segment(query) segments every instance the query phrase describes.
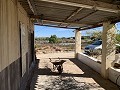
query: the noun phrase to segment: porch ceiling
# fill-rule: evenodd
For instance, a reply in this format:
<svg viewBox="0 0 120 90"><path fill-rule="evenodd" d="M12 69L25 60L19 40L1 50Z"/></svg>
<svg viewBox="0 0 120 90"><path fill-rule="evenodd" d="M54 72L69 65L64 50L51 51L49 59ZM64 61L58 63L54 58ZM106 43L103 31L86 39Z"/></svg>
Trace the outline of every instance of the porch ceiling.
<svg viewBox="0 0 120 90"><path fill-rule="evenodd" d="M18 0L23 7L27 12L28 14L31 18L35 18L36 20L35 24L38 25L48 26L57 27L70 28L74 28L74 29L78 28L81 30L97 27L102 25L102 22L108 21L117 22L120 20L120 0Z"/></svg>

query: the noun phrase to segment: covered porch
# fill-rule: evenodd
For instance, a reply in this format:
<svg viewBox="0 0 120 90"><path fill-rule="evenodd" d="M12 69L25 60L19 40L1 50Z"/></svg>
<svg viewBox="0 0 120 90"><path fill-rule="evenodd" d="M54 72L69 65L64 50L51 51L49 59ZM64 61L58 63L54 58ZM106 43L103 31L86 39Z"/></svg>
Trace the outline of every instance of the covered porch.
<svg viewBox="0 0 120 90"><path fill-rule="evenodd" d="M114 83L109 80L104 79L101 75L85 64L81 62L81 60L74 58L74 53L52 53L50 54L37 54L37 58L39 61L38 65L37 65L33 76L32 81L29 88L31 89L29 90L75 90L73 89L78 90L119 90L119 87ZM60 76L57 71L56 69L54 72L52 65L52 64L49 59L49 58L53 58L51 59L54 60L58 59L58 56L61 60L65 60L66 61L63 65L63 72ZM96 67L91 60L90 62L85 59L85 60ZM93 63L90 63L91 62Z"/></svg>
<svg viewBox="0 0 120 90"><path fill-rule="evenodd" d="M28 90L41 89L50 89L52 90L57 88L58 90L63 88L67 89L72 88L87 90L91 89L91 90L95 89L116 90L118 89L117 85L120 85L120 69L113 68L113 62L115 59L115 40L116 32L115 23L120 22L120 1L118 0L60 0L0 0L0 82L0 90L24 90L27 83L29 77L28 77L31 73L36 61L35 59L34 42L34 25L46 26L50 27L74 29L75 35L75 52L71 54L52 54L47 56L42 55L42 57L36 56L39 60L38 66L35 70L34 76L32 82L30 86L28 86ZM81 31L93 28L103 26L102 41L102 60L99 64L96 59L90 57L82 53L81 52ZM63 73L59 77L55 72L50 72L51 64L50 65L47 58L54 58L59 57L66 60L65 64L65 69ZM49 77L53 80L48 83Z"/></svg>
<svg viewBox="0 0 120 90"><path fill-rule="evenodd" d="M113 1L112 0L110 1L104 0L106 1L100 0L88 0L82 1L84 0L79 1L69 0L26 0L28 1L19 0L21 4L25 9L28 13L32 21L33 20L34 21L34 25L46 26L51 27L62 28L66 28L75 29L75 50L74 57L82 62L86 64L98 72L103 78L108 79L109 79L115 83L119 76L119 70L116 71L116 69L110 67L113 67L113 62L115 59L115 40L116 32L115 23L119 22L120 18L119 17L119 3L117 0ZM95 61L97 60L92 59L81 53L81 31L93 28L99 27L102 26L103 26L102 40L102 59L101 64L99 64ZM119 85L120 80L118 80L117 84ZM29 5L29 8L25 8L28 7Z"/></svg>

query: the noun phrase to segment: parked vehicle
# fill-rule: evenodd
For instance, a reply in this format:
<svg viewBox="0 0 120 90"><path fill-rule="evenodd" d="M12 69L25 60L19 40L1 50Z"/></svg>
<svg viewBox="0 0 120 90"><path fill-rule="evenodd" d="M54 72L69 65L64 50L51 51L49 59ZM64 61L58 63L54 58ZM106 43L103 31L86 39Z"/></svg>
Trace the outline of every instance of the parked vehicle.
<svg viewBox="0 0 120 90"><path fill-rule="evenodd" d="M84 52L85 50L85 53L89 54L93 53L94 54L101 54L102 52L102 40L98 40L93 43L85 47ZM116 44L116 53L120 53L120 44Z"/></svg>
<svg viewBox="0 0 120 90"><path fill-rule="evenodd" d="M93 43L85 47L84 51L86 51L84 52L88 54L95 53L101 53L102 47L102 40L98 40Z"/></svg>

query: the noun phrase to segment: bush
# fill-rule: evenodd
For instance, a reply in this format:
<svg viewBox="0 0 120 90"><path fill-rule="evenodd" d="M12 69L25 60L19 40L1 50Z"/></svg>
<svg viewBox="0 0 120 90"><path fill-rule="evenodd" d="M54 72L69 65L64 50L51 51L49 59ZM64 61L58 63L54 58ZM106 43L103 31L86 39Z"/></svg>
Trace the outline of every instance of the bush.
<svg viewBox="0 0 120 90"><path fill-rule="evenodd" d="M51 35L51 37L49 39L49 43L57 43L58 40L56 35Z"/></svg>

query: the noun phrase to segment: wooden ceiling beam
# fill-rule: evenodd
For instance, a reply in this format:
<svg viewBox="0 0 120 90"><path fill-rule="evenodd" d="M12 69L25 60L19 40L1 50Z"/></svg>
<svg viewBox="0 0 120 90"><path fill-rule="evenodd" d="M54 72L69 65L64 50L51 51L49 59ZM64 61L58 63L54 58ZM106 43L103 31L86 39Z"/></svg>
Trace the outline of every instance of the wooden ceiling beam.
<svg viewBox="0 0 120 90"><path fill-rule="evenodd" d="M79 28L77 28L66 27L62 27L60 26L61 27L50 25L43 25L39 24L35 24L33 25L44 26L50 27L61 28L71 29L75 29L75 30Z"/></svg>
<svg viewBox="0 0 120 90"><path fill-rule="evenodd" d="M107 12L115 13L119 13L120 11L118 7L118 5L111 4L98 1L88 0L86 0L86 2L83 0L79 0L78 2L80 3L78 3L67 1L63 0L65 1L61 0L38 0L36 1L41 1L51 3L63 5L66 5L76 7L82 8L93 9Z"/></svg>
<svg viewBox="0 0 120 90"><path fill-rule="evenodd" d="M80 12L82 9L83 11L83 8L79 8L75 10L70 16L65 19L65 21L69 20L70 19Z"/></svg>
<svg viewBox="0 0 120 90"><path fill-rule="evenodd" d="M34 15L37 15L37 12L34 4L34 0L27 0L28 3L30 8Z"/></svg>
<svg viewBox="0 0 120 90"><path fill-rule="evenodd" d="M31 3L30 0L27 0L28 3L30 8L33 13L34 15L35 13L35 12Z"/></svg>
<svg viewBox="0 0 120 90"><path fill-rule="evenodd" d="M67 24L77 24L88 25L92 25L94 24L87 23L83 23L75 22L65 21L53 20L48 19L50 20L46 19L41 20L44 22L48 22L62 24L60 23ZM40 15L31 15L28 17L36 19L40 19Z"/></svg>
<svg viewBox="0 0 120 90"><path fill-rule="evenodd" d="M104 24L98 24L90 26L86 26L79 28L75 28L67 27L63 27L59 26L61 27L50 25L45 25L37 24L37 23L33 25L44 26L51 27L60 28L64 28L71 29L80 30L81 31L90 29L100 27Z"/></svg>
<svg viewBox="0 0 120 90"><path fill-rule="evenodd" d="M83 10L83 8L79 8L77 9L67 17L64 21L65 23L67 21L76 15L82 10ZM59 24L59 26L63 25L61 24L63 23Z"/></svg>
<svg viewBox="0 0 120 90"><path fill-rule="evenodd" d="M75 22L78 22L83 19L91 15L96 12L98 11L94 11L86 15L81 18L75 20Z"/></svg>
<svg viewBox="0 0 120 90"><path fill-rule="evenodd" d="M34 15L37 15L37 11L34 3L34 0L27 0L28 3L30 8ZM39 24L43 24L41 20L40 22L40 19L36 19Z"/></svg>
<svg viewBox="0 0 120 90"><path fill-rule="evenodd" d="M78 29L78 30L83 31L81 30L86 30L94 28L100 27L104 24L94 24L96 25L89 26L85 26Z"/></svg>

